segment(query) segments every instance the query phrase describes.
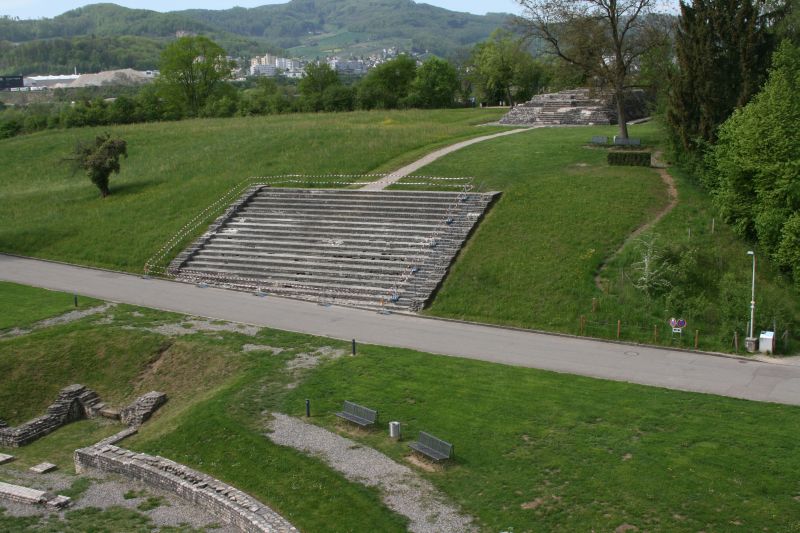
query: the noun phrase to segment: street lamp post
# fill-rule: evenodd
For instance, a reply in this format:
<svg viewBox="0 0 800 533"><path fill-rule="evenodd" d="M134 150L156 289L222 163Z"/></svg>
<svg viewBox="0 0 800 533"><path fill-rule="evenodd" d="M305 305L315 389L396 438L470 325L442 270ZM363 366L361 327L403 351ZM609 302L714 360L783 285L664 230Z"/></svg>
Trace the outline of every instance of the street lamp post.
<svg viewBox="0 0 800 533"><path fill-rule="evenodd" d="M755 275L756 261L755 252L751 250L746 253L752 257L752 276L751 291L750 314L750 320L749 335L746 341L746 347L748 352L755 352L757 349L757 340L754 336L754 321L755 299Z"/></svg>

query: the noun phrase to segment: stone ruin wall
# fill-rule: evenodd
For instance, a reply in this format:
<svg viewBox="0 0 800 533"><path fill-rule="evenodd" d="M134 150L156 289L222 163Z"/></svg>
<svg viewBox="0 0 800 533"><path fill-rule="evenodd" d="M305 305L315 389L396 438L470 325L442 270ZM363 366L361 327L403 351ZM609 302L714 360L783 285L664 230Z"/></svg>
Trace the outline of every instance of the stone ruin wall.
<svg viewBox="0 0 800 533"><path fill-rule="evenodd" d="M62 389L56 401L48 407L45 414L16 427L9 427L4 423L0 422L0 445L8 447L19 447L30 443L48 434L66 424L87 417L94 417L99 409L105 407L95 392L82 385L75 384Z"/></svg>
<svg viewBox="0 0 800 533"><path fill-rule="evenodd" d="M212 477L165 458L134 452L101 442L93 446L76 450L74 456L76 472L80 474L90 470L114 473L143 482L151 486L174 493L206 510L219 519L235 526L245 532L265 532L286 533L298 531L286 519L245 493Z"/></svg>
<svg viewBox="0 0 800 533"><path fill-rule="evenodd" d="M15 427L10 427L0 419L0 445L13 448L26 445L42 437L71 422L86 418L93 418L106 410L106 404L102 402L96 392L80 384L73 384L61 390L56 401L48 407L45 414ZM125 424L131 426L139 426L151 416L153 412L167 401L166 394L153 391L142 396L121 411L120 417Z"/></svg>

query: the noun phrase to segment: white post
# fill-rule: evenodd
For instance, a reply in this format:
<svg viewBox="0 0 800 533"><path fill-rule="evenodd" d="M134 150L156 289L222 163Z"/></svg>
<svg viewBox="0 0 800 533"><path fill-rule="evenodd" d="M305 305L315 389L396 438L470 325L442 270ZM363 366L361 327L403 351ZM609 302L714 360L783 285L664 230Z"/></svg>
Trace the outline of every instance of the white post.
<svg viewBox="0 0 800 533"><path fill-rule="evenodd" d="M752 275L751 292L750 313L749 336L746 340L746 347L748 352L754 353L757 349L757 341L759 340L754 337L754 322L755 300L755 273L756 263L755 252L751 250L746 253L752 256Z"/></svg>

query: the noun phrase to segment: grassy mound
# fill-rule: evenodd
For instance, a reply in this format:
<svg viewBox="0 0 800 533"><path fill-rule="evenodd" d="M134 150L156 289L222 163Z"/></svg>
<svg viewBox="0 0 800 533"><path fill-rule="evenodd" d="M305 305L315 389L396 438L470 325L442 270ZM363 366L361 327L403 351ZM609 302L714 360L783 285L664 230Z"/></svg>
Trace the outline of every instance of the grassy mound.
<svg viewBox="0 0 800 533"><path fill-rule="evenodd" d="M369 112L198 120L114 127L111 132L127 140L130 157L122 162L122 173L111 177L111 196L103 201L84 174L74 174L66 161L77 141L90 139L105 129L81 129L47 132L0 141L0 164L4 178L0 184L0 251L140 273L146 260L193 217L233 187L249 177L286 174L365 173L393 168L440 144L448 144L455 139L486 134L487 130L472 126L499 118L500 110L447 110L430 112L414 111Z"/></svg>
<svg viewBox="0 0 800 533"><path fill-rule="evenodd" d="M708 196L676 170L671 170L678 189L678 206L647 233L656 237L656 249L672 269L664 278L670 285L648 293L635 286L641 274L642 242L629 238L633 231L650 220L668 204L667 187L654 169L607 166L605 150L584 145L591 136L612 134L612 128L542 129L485 142L457 152L422 169L420 173L437 176L460 176L467 168L483 190L503 190L503 196L486 217L460 256L428 311L432 315L610 338L623 340L693 348L696 331L700 350L733 351L735 330L743 353L749 312L751 263L745 252L750 248L715 216ZM800 299L796 289L767 263L758 259L756 331L775 328L780 336L779 353L797 352ZM634 126L632 132L648 146L657 146L663 135L656 124ZM672 335L669 318L683 318L689 323L683 335ZM609 259L611 263L602 270L599 289L594 276Z"/></svg>
<svg viewBox="0 0 800 533"><path fill-rule="evenodd" d="M287 362L316 353L348 353L348 345L339 341L265 329L256 331L222 323L198 324L187 316L118 305L101 317L90 317L13 339L0 339L0 368L15 379L0 380L0 413L22 419L48 404L58 387L73 380L87 384L117 406L152 388L166 392L171 398L124 446L168 457L218 477L250 493L282 513L304 531L404 531L406 520L386 509L375 491L348 481L316 459L276 445L264 437L266 414L275 410L302 416L306 397L312 401L313 422L344 433L407 464L407 442L423 429L455 443L455 461L442 471L419 470L488 531L541 529L551 531L612 530L626 523L651 531L727 530L733 522L747 529L791 530L800 524L795 473L800 465L794 450L794 429L800 422L800 408L744 401L552 373L362 344L357 357L324 358L316 368L291 367ZM20 459L0 469L23 467L48 459L69 472L72 449L94 442L120 428L94 420L70 424L29 446L12 451ZM351 433L332 415L346 398L380 410L383 421L401 420L405 441L389 441L384 427ZM0 515L0 529L18 526L18 520ZM25 386L17 382L31 373L37 376Z"/></svg>

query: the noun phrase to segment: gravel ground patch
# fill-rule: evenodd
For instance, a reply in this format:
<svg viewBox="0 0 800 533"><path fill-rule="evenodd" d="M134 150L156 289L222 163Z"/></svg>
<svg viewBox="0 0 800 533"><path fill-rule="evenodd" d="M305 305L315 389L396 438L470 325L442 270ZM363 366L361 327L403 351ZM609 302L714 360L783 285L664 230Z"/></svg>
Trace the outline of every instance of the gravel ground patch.
<svg viewBox="0 0 800 533"><path fill-rule="evenodd" d="M299 353L292 359L288 361L286 365L289 370L297 370L310 369L316 367L322 360L331 359L336 359L343 356L346 352L340 349L335 349L329 346L325 346L319 348L312 352L308 353Z"/></svg>
<svg viewBox="0 0 800 533"><path fill-rule="evenodd" d="M274 419L267 424L271 432L265 435L275 443L293 448L318 457L350 480L380 489L384 503L392 510L410 519L409 530L415 533L457 533L477 531L472 518L462 513L440 492L430 483L408 467L400 464L379 452L326 430L281 413L272 413Z"/></svg>
<svg viewBox="0 0 800 533"><path fill-rule="evenodd" d="M126 326L127 329L141 329L166 336L180 336L189 335L201 332L229 332L240 333L249 336L256 336L262 328L256 326L222 321L211 321L197 317L188 317L180 322L163 324L152 327L140 327Z"/></svg>
<svg viewBox="0 0 800 533"><path fill-rule="evenodd" d="M63 511L54 512L35 506L19 504L0 500L0 507L5 508L8 516L43 516L57 513L62 519L67 511L92 507L104 509L114 506L135 509L150 496L162 497L164 504L147 511L138 511L150 518L155 527L177 526L185 524L194 528L205 528L216 533L237 533L239 529L226 524L220 519L172 493L159 490L138 482L111 475L92 473L92 484L85 492L74 499L72 505ZM58 493L68 488L78 477L56 472L43 475L17 471L5 471L6 478L12 478L9 482L37 489ZM136 491L137 497L125 499L124 495L130 491Z"/></svg>
<svg viewBox="0 0 800 533"><path fill-rule="evenodd" d="M37 330L59 325L70 323L81 319L90 316L104 313L116 305L112 303L105 303L105 304L87 309L71 311L61 315L39 321L26 328L13 328L0 334L0 338L6 338L23 336Z"/></svg>
<svg viewBox="0 0 800 533"><path fill-rule="evenodd" d="M246 353L256 351L268 351L275 355L281 354L284 350L284 348L277 347L273 347L268 345L246 344L242 346L242 352Z"/></svg>

